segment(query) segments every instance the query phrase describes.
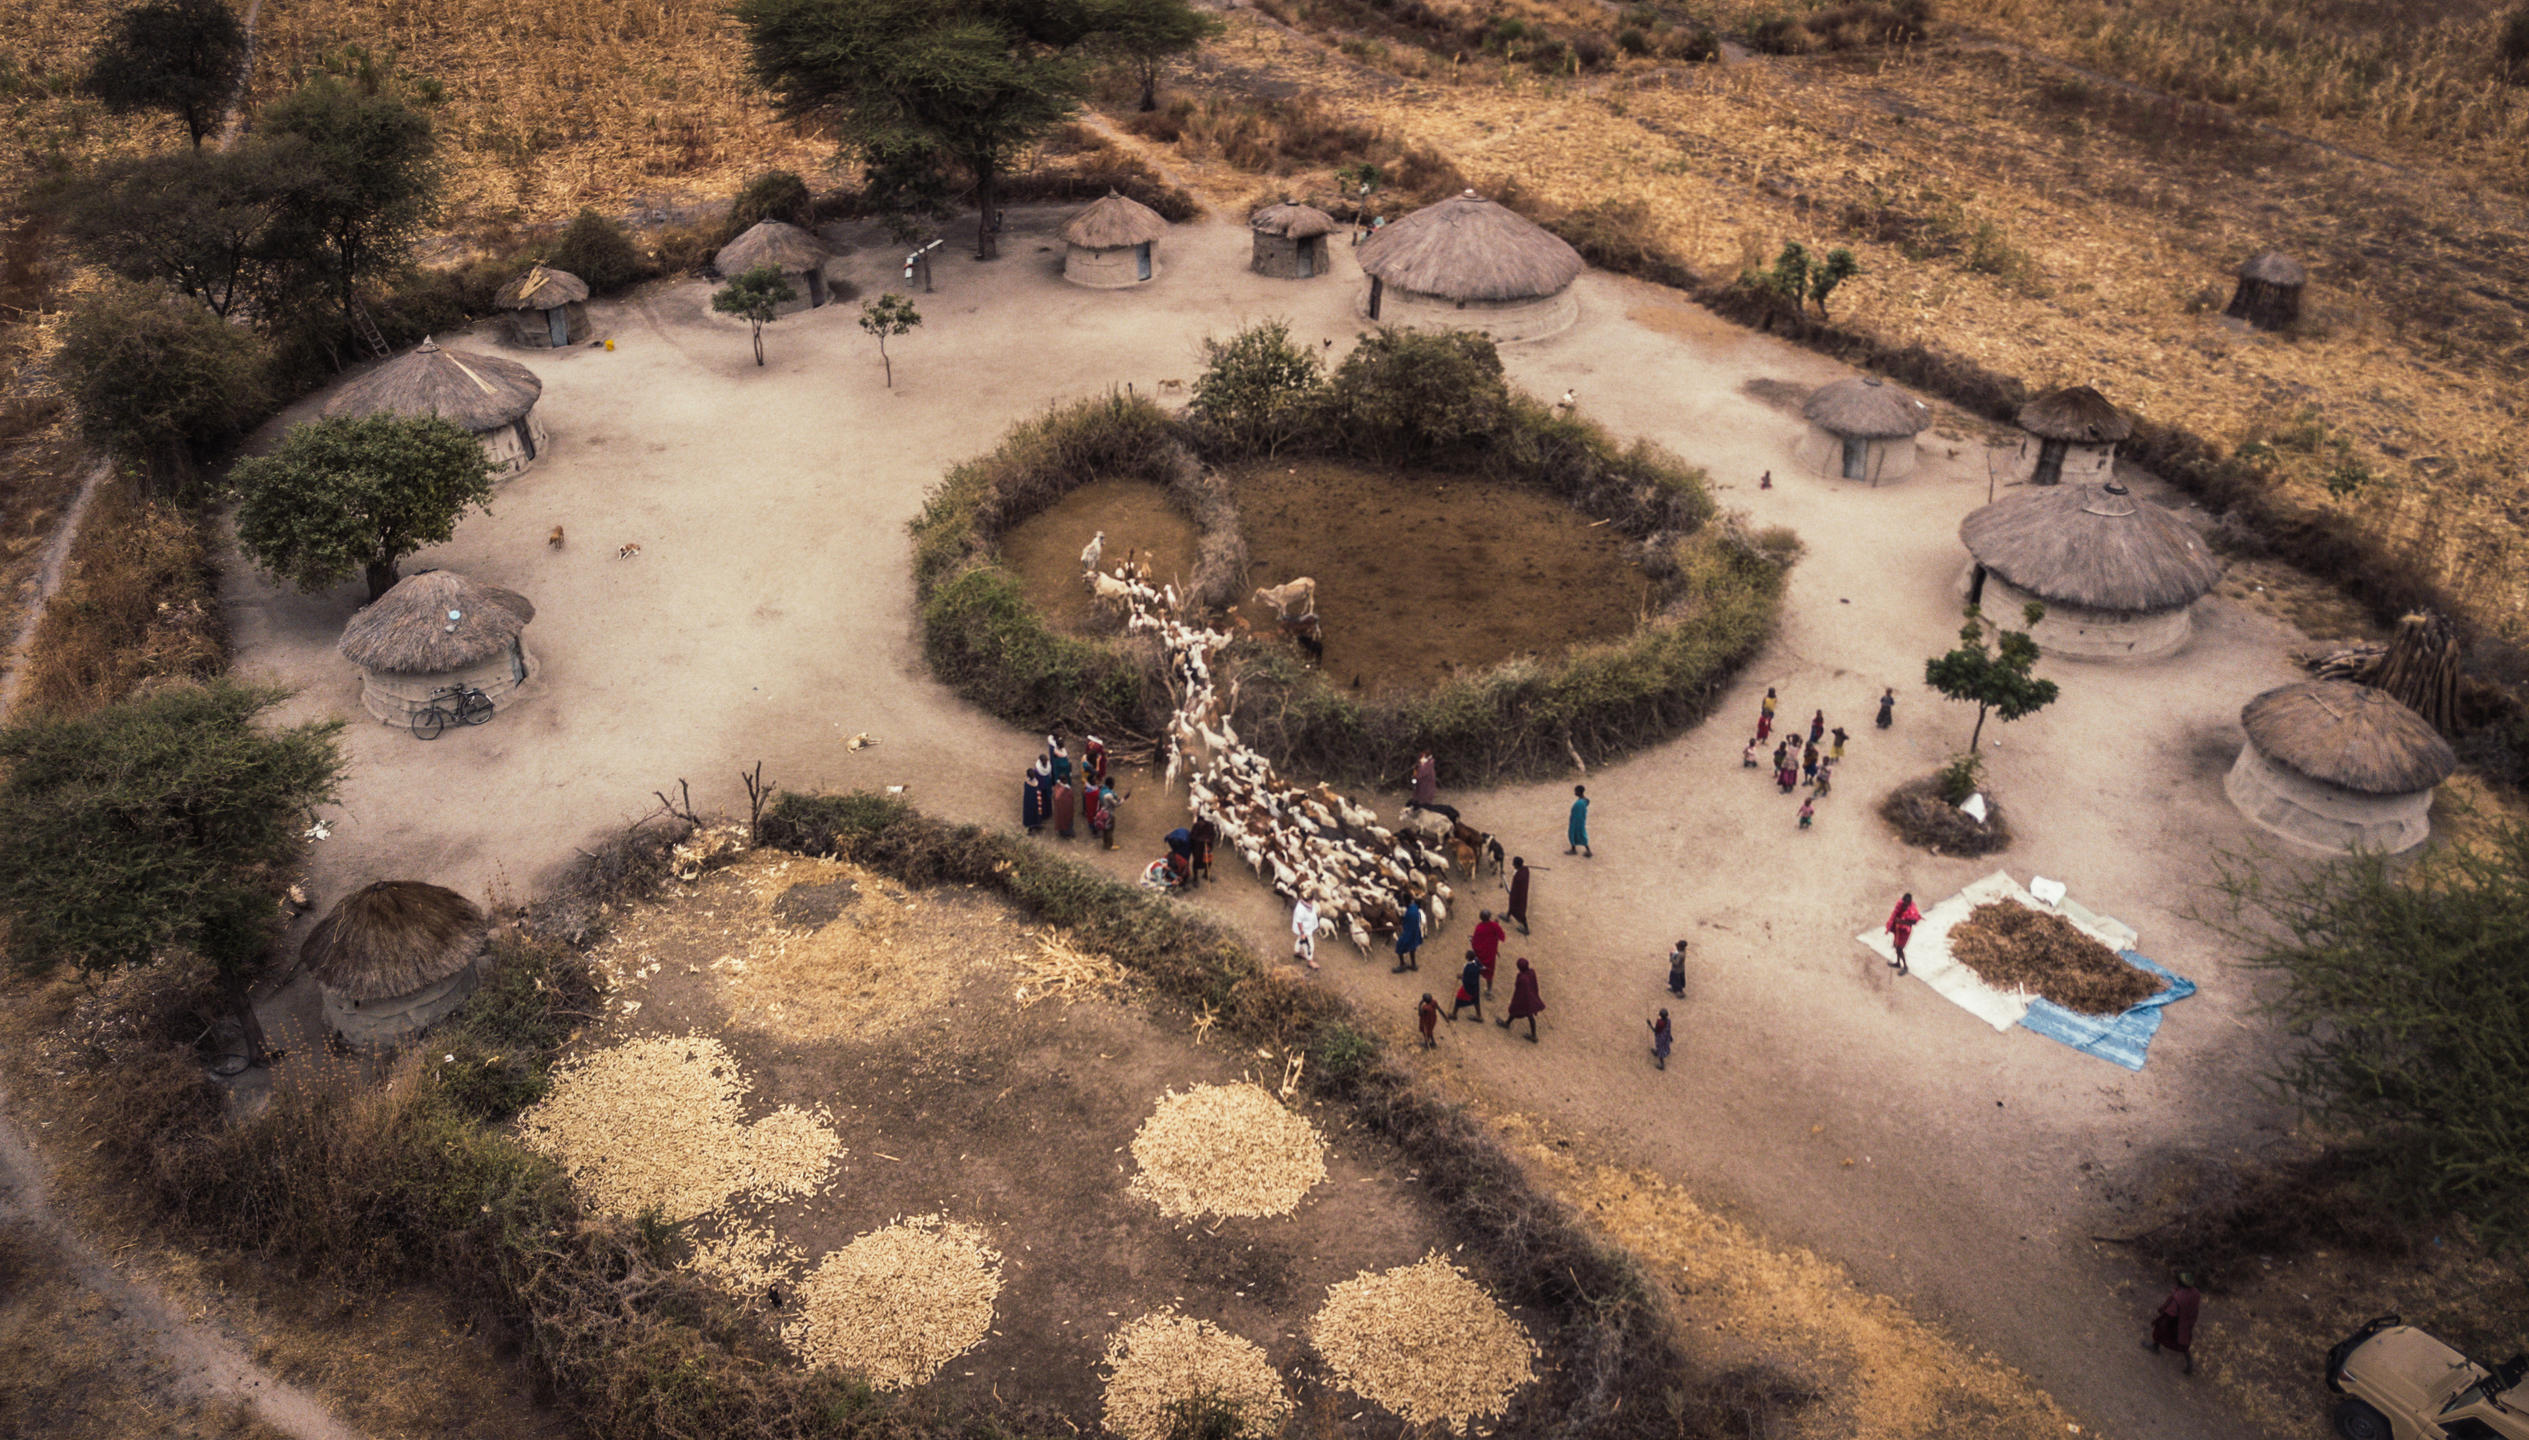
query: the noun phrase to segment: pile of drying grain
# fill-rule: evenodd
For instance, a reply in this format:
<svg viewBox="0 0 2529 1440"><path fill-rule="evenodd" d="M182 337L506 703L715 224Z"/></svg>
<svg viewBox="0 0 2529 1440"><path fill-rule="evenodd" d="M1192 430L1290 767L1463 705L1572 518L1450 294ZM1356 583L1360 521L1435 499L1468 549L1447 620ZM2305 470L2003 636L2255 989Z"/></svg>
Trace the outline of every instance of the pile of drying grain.
<svg viewBox="0 0 2529 1440"><path fill-rule="evenodd" d="M1533 1380L1537 1348L1523 1327L1463 1271L1433 1253L1421 1262L1335 1284L1311 1323L1310 1339L1341 1385L1416 1425L1438 1422L1455 1429L1476 1418L1497 1416L1517 1389Z"/></svg>
<svg viewBox="0 0 2529 1440"><path fill-rule="evenodd" d="M2161 990L2161 979L2121 959L2116 952L2060 916L2005 899L1979 905L1949 933L1949 951L1988 984L2003 990L2032 992L2074 1011L2094 1015L2117 1015Z"/></svg>
<svg viewBox="0 0 2529 1440"><path fill-rule="evenodd" d="M1230 1085L1202 1085L1163 1096L1130 1145L1139 1168L1130 1185L1132 1192L1153 1202L1166 1217L1182 1219L1206 1215L1248 1218L1289 1214L1311 1188L1325 1179L1324 1142L1314 1127L1253 1082Z"/></svg>
<svg viewBox="0 0 2529 1440"><path fill-rule="evenodd" d="M720 1235L697 1241L686 1266L746 1300L768 1298L777 1288L790 1287L804 1258L798 1248L767 1230L737 1224Z"/></svg>
<svg viewBox="0 0 2529 1440"><path fill-rule="evenodd" d="M1131 1321L1111 1340L1104 1357L1108 1372L1103 1419L1106 1430L1126 1440L1170 1440L1192 1407L1236 1416L1236 1434L1259 1437L1276 1433L1292 1407L1274 1367L1261 1346L1210 1323L1164 1310ZM1207 1427L1202 1434L1221 1433Z"/></svg>
<svg viewBox="0 0 2529 1440"><path fill-rule="evenodd" d="M826 1256L800 1288L800 1317L783 1327L782 1337L803 1360L855 1373L878 1389L900 1389L927 1382L948 1362L981 1342L988 1335L1001 1282L1000 1257L973 1227L925 1215L877 1230Z"/></svg>
<svg viewBox="0 0 2529 1440"><path fill-rule="evenodd" d="M559 1159L595 1209L628 1218L655 1207L670 1221L692 1220L742 1195L769 1200L812 1194L843 1147L823 1116L785 1106L750 1125L739 1120L747 1085L727 1050L713 1037L692 1035L640 1037L569 1063L556 1071L549 1096L518 1119L526 1143Z"/></svg>

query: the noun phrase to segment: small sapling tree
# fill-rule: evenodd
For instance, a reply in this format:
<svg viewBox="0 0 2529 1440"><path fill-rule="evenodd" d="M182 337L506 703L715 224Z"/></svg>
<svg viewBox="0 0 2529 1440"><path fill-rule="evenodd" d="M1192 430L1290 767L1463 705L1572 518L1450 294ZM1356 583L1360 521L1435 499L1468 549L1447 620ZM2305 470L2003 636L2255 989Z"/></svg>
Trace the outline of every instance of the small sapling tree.
<svg viewBox="0 0 2529 1440"><path fill-rule="evenodd" d="M779 318L779 306L796 298L797 292L776 266L768 264L752 268L734 277L712 297L714 311L747 319L751 325L754 359L760 367L766 362L762 337L764 325Z"/></svg>
<svg viewBox="0 0 2529 1440"><path fill-rule="evenodd" d="M2016 721L2052 703L2059 696L2056 682L2032 676L2031 670L2040 653L2029 633L1997 629L1990 644L1978 606L1968 606L1956 649L1926 661L1926 683L1950 700L1975 704L1979 710L1968 753L1974 754L1980 741L1982 727L1989 713L2005 722ZM2044 618L2044 606L2032 601L2023 609L2024 623L2032 628Z"/></svg>
<svg viewBox="0 0 2529 1440"><path fill-rule="evenodd" d="M1270 456L1292 441L1317 411L1325 389L1324 369L1317 350L1293 343L1287 322L1278 319L1259 322L1235 333L1226 341L1205 339L1206 369L1193 383L1190 408L1194 418L1216 441L1233 450Z"/></svg>
<svg viewBox="0 0 2529 1440"><path fill-rule="evenodd" d="M1813 266L1808 277L1809 297L1816 305L1821 319L1828 316L1828 298L1844 281L1861 274L1861 266L1851 250L1840 246L1830 250L1823 260Z"/></svg>
<svg viewBox="0 0 2529 1440"><path fill-rule="evenodd" d="M859 319L859 327L876 339L885 369L887 386L892 388L892 364L885 345L890 336L899 337L907 334L922 323L922 317L908 297L887 291L880 296L864 302Z"/></svg>
<svg viewBox="0 0 2529 1440"><path fill-rule="evenodd" d="M170 113L182 123L195 151L221 119L245 72L247 35L235 15L222 0L146 0L116 14L93 53L83 87L116 114L153 109Z"/></svg>
<svg viewBox="0 0 2529 1440"><path fill-rule="evenodd" d="M242 460L231 470L230 483L241 498L235 522L241 547L262 569L310 594L363 572L372 602L397 583L400 558L450 538L459 518L469 506L487 508L492 491L490 463L473 435L442 418L382 415L318 421L294 427L269 455Z"/></svg>

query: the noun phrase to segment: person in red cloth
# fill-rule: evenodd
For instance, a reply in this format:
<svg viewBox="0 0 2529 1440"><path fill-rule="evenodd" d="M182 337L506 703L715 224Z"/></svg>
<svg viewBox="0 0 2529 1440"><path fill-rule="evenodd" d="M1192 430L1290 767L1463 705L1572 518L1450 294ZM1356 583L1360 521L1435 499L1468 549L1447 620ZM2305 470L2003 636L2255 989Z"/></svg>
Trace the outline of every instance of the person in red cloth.
<svg viewBox="0 0 2529 1440"><path fill-rule="evenodd" d="M1895 958L1889 963L1902 974L1907 973L1906 949L1914 928L1924 918L1916 907L1910 892L1904 893L1891 912L1884 928L1893 937Z"/></svg>
<svg viewBox="0 0 2529 1440"><path fill-rule="evenodd" d="M2142 1343L2147 1350L2157 1354L2165 1349L2180 1353L2184 1360L2183 1373L2192 1374L2195 1368L2191 1350L2193 1335L2200 1311L2202 1296L2195 1287L2193 1275L2182 1272L2177 1277L2177 1283L2153 1317L2149 1338Z"/></svg>
<svg viewBox="0 0 2529 1440"><path fill-rule="evenodd" d="M1072 784L1066 779L1057 779L1053 791L1052 814L1054 828L1058 837L1067 840L1074 837L1076 799Z"/></svg>
<svg viewBox="0 0 2529 1440"><path fill-rule="evenodd" d="M1528 1023L1528 1037L1534 1044L1539 1040L1536 1018L1544 1009L1537 975L1525 957L1517 959L1514 992L1510 1006L1504 1017L1496 1022L1499 1027L1508 1029L1514 1020L1525 1019Z"/></svg>
<svg viewBox="0 0 2529 1440"><path fill-rule="evenodd" d="M1504 918L1519 924L1524 935L1531 933L1527 912L1529 900L1531 873L1523 858L1514 856L1512 862L1512 875L1508 884L1508 900Z"/></svg>
<svg viewBox="0 0 2529 1440"><path fill-rule="evenodd" d="M1090 735L1085 738L1080 761L1081 768L1088 785L1100 785L1108 779L1108 760L1106 747L1099 737Z"/></svg>
<svg viewBox="0 0 2529 1440"><path fill-rule="evenodd" d="M1214 848L1219 839L1219 825L1208 815L1199 816L1189 831L1191 843L1191 879L1207 880L1211 878Z"/></svg>
<svg viewBox="0 0 2529 1440"><path fill-rule="evenodd" d="M1506 938L1506 932L1490 910L1479 911L1479 922L1469 937L1469 944L1480 963L1483 993L1489 995L1493 990L1499 949Z"/></svg>
<svg viewBox="0 0 2529 1440"><path fill-rule="evenodd" d="M1424 1048L1433 1048L1436 1044L1436 1024L1440 1014L1438 1003L1432 994L1427 992L1422 996L1417 1009L1418 1024Z"/></svg>
<svg viewBox="0 0 2529 1440"><path fill-rule="evenodd" d="M1756 737L1759 743L1770 737L1774 721L1773 712L1769 709L1760 714Z"/></svg>

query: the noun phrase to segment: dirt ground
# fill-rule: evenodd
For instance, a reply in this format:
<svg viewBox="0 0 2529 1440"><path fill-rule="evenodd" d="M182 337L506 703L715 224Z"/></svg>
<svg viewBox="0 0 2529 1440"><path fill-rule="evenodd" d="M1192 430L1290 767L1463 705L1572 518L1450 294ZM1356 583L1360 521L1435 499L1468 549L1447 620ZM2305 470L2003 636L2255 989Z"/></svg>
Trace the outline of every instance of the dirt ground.
<svg viewBox="0 0 2529 1440"><path fill-rule="evenodd" d="M1163 488L1140 481L1103 480L1081 487L1009 531L1001 538L1001 562L1018 576L1029 599L1058 628L1077 634L1113 634L1119 626L1112 610L1101 610L1083 577L1079 557L1091 536L1106 534L1101 567L1110 571L1129 556L1148 562L1154 582L1183 584L1193 571L1198 551L1197 527L1169 499Z"/></svg>
<svg viewBox="0 0 2529 1440"><path fill-rule="evenodd" d="M1522 655L1551 655L1564 647L1623 636L1642 617L1647 589L1641 574L1622 560L1622 537L1591 524L1566 504L1514 487L1428 472L1393 472L1317 459L1249 465L1233 477L1255 584L1277 584L1301 574L1318 579L1317 606L1325 627L1324 671L1340 685L1370 694L1415 690Z"/></svg>
<svg viewBox="0 0 2529 1440"><path fill-rule="evenodd" d="M1717 723L1590 775L1597 859L1559 855L1569 776L1447 798L1548 868L1537 875L1534 938L1549 1005L1543 1050L1460 1029L1430 1063L1487 1105L1588 1137L1776 1245L1805 1248L2062 1402L2089 1434L2232 1440L2257 1428L2218 1383L2155 1370L2134 1340L2165 1278L2087 1237L2120 1232L2115 1184L2139 1152L2174 1146L2249 1152L2289 1125L2258 1085L2277 1039L2251 1009L2254 983L2201 918L2209 863L2258 842L2221 793L2246 698L2294 677L2295 630L2251 601L2208 597L2186 650L2143 666L2043 665L2064 687L2055 707L1987 736L1991 778L2015 815L2014 876L2050 875L2141 932L2143 951L2204 987L2170 1014L2146 1071L2133 1075L2023 1032L1997 1034L1853 944L1900 890L1942 896L1987 868L1906 850L1867 812L1886 788L1930 770L1963 742L1970 720L1918 683L1958 625L1959 519L1988 496L1986 460L1953 419L1924 436L1924 466L1906 483L1867 490L1805 474L1792 460L1799 422L1743 393L1750 380L1813 387L1847 372L1813 354L1718 324L1656 286L1587 274L1572 331L1504 354L1513 381L1547 396L1577 386L1587 413L1709 469L1722 502L1806 540L1777 636L1733 687ZM1201 337L1280 315L1300 338L1353 336L1358 275L1340 247L1334 276L1298 283L1248 274L1246 231L1226 222L1177 227L1162 280L1129 292L1084 292L1059 281L1050 211L1013 212L1002 262L946 257L891 392L849 315L814 311L772 327L767 368L754 367L743 327L708 318L700 281L592 307L618 348L525 357L544 379L548 454L416 565L449 565L533 598L540 676L492 724L427 745L367 722L347 734L352 773L311 864L317 912L355 884L397 876L520 895L681 774L704 807L740 806L742 765L796 789L897 785L935 814L1013 825L1009 779L1038 746L958 702L920 668L902 528L939 474L1048 401L1195 373ZM358 587L307 598L274 590L240 563L225 586L241 677L296 687L288 715L357 714L355 676L333 651ZM1794 713L1818 707L1860 735L1813 832L1738 770L1738 752L1768 684ZM1323 977L1402 1027L1417 987L1338 951ZM1118 875L1156 855L1175 803L1142 778L1124 809ZM1283 909L1241 876L1197 898L1279 954ZM1679 1062L1655 1075L1639 1038L1651 1005L1679 1013ZM1688 1000L1666 1001L1660 959L1677 936L1694 940ZM893 273L875 238L848 266L866 293ZM1901 696L1893 733L1868 729L1869 703L1888 684ZM267 1013L280 1033L310 1010L295 990ZM570 525L569 549L543 545L552 524Z"/></svg>

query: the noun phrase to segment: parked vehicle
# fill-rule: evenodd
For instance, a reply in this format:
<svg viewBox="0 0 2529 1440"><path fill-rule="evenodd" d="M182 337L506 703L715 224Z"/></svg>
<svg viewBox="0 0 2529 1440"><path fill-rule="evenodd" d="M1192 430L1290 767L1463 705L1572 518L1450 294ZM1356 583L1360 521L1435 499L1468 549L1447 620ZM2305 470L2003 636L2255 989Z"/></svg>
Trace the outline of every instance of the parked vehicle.
<svg viewBox="0 0 2529 1440"><path fill-rule="evenodd" d="M2341 1396L2334 1414L2335 1427L2344 1440L2529 1440L2529 1355L2517 1356L2489 1369L2392 1314L2376 1317L2329 1351L2325 1375L2327 1387Z"/></svg>

